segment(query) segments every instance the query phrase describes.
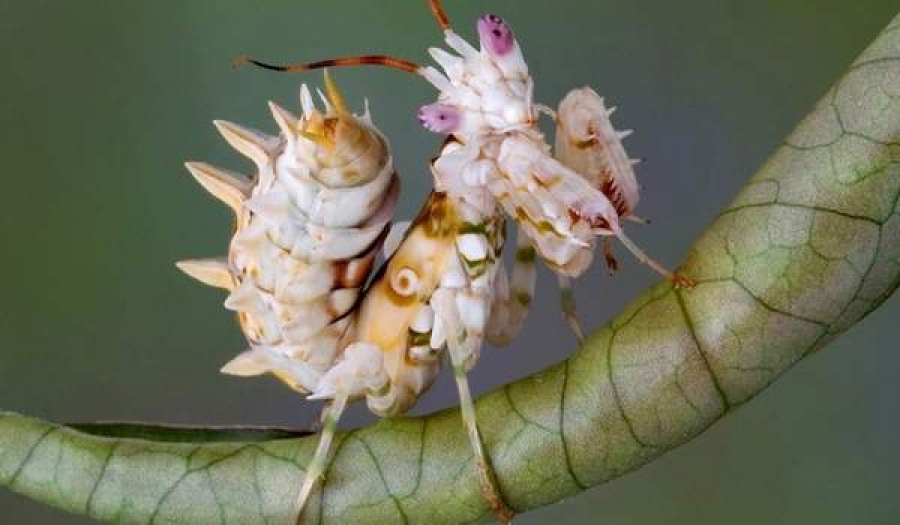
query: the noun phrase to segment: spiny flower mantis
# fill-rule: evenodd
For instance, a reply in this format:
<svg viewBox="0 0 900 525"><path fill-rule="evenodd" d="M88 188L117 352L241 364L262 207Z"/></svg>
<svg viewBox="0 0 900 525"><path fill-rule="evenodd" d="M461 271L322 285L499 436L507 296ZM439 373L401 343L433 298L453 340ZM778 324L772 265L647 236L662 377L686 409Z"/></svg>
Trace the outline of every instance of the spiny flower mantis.
<svg viewBox="0 0 900 525"><path fill-rule="evenodd" d="M458 55L434 48L430 51L444 72L397 58L374 55L327 60L307 64L275 66L250 59L244 60L266 68L282 71L305 71L322 67L376 64L418 73L440 90L438 102L421 108L418 118L428 130L449 135L438 158L431 165L436 189L382 271L363 295L356 309L350 306L328 319L349 322L336 351L325 360L325 370L311 381L313 397L330 399L323 433L298 498L298 512L302 511L317 478L322 474L337 420L349 400L365 396L372 411L386 416L407 410L436 375L441 352L448 350L460 396L464 423L474 450L483 494L502 523L513 517L503 501L482 446L465 372L475 364L483 339L504 343L519 329L526 312L523 296L533 285L533 269L527 256L529 246L563 278L580 276L590 264L597 235L618 237L638 258L682 286L690 282L649 259L622 231L619 220L629 213L637 197L628 193L628 174L618 170L618 154L625 150L607 147L605 131L621 138L612 128L586 128L593 135L577 144L573 153L560 148L560 159L555 159L535 123L540 112L553 113L532 101L533 83L518 44L506 22L492 14L481 17L477 25L481 46L478 51L454 32L439 0L431 0L430 6L444 32L446 42ZM253 350L225 369L244 373L273 372L282 377L297 366L291 359L309 360L309 355L293 355L283 363ZM501 261L504 217L502 209L515 220L520 229L519 260L511 291ZM568 167L599 158L604 171L579 173ZM580 125L578 112L560 111L559 126ZM339 116L347 113L332 84L326 83ZM607 124L608 113L602 108L589 116ZM485 331L491 316L507 329ZM573 311L568 319L581 335ZM397 234L386 249L392 253Z"/></svg>
<svg viewBox="0 0 900 525"><path fill-rule="evenodd" d="M217 126L231 145L255 161L259 171L251 180L204 164L188 163L188 168L202 185L236 212L238 221L228 260L196 260L179 263L181 269L202 282L231 290L226 306L239 312L240 324L252 348L225 365L223 372L243 376L272 373L299 392L330 401L324 415L323 432L298 497L298 516L323 470L338 420L348 402L364 397L376 415L404 413L431 384L439 370L443 352L448 346L470 432L482 458L465 371L475 364L492 297L493 279L503 242L503 218L497 209L487 216L442 192L434 192L402 238L396 233L389 240L390 260L361 297L359 292L372 267L374 254L384 241L396 199L397 183L386 142L373 126L367 113L360 118L350 114L330 77L326 76L326 113L317 111L307 88L300 91L305 113L301 119L271 104L282 134L276 138L220 121ZM493 487L488 466L479 467L485 486ZM499 496L493 495L494 507L503 509Z"/></svg>

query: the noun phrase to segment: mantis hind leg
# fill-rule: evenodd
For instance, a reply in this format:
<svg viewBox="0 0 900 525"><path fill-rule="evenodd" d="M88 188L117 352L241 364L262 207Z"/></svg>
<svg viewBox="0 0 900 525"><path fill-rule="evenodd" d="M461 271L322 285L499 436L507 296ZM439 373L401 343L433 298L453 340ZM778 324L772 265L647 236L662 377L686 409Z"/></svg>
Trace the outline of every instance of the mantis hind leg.
<svg viewBox="0 0 900 525"><path fill-rule="evenodd" d="M489 459L486 455L478 427L474 405L466 374L466 361L477 349L472 347L481 341L467 336L462 337L463 328L453 293L447 290L438 290L432 297L431 304L447 335L447 342L455 380L459 395L463 423L475 456L477 475L482 494L500 524L510 524L515 513L505 504L499 491L497 481Z"/></svg>

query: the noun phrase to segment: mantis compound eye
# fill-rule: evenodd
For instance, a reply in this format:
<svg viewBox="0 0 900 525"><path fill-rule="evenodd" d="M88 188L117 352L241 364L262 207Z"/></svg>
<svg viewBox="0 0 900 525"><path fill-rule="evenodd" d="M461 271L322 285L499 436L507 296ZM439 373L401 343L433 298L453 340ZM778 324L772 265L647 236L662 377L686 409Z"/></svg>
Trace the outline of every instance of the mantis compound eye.
<svg viewBox="0 0 900 525"><path fill-rule="evenodd" d="M488 14L480 17L477 23L477 31L482 45L492 56L503 56L511 52L515 46L515 40L511 27L501 18L492 14Z"/></svg>
<svg viewBox="0 0 900 525"><path fill-rule="evenodd" d="M423 126L430 131L437 133L451 133L458 130L461 122L461 114L457 108L444 104L436 103L421 107L418 113L418 119Z"/></svg>

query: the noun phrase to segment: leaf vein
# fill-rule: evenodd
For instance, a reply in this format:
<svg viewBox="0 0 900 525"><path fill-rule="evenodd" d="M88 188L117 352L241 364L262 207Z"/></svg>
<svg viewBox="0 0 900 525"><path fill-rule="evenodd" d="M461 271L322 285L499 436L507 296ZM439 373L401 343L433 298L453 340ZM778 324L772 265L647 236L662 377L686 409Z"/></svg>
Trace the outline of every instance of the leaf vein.
<svg viewBox="0 0 900 525"><path fill-rule="evenodd" d="M51 426L43 432L31 446L16 470L9 479L7 483L10 487L14 487L19 477L22 473L27 465L31 460L35 451L49 436L51 434L58 430L61 427L55 426Z"/></svg>
<svg viewBox="0 0 900 525"><path fill-rule="evenodd" d="M688 330L694 342L699 358L710 378L712 383L724 406L724 413L726 413L732 408L732 403L727 394L720 379L711 364L709 357L704 350L692 318L688 310L682 291L674 290L675 296Z"/></svg>
<svg viewBox="0 0 900 525"><path fill-rule="evenodd" d="M105 478L108 468L113 456L120 444L119 440L114 440L111 444L109 450L103 460L100 471L92 487L85 505L85 514L93 517L93 503L103 479Z"/></svg>
<svg viewBox="0 0 900 525"><path fill-rule="evenodd" d="M559 433L563 452L565 467L575 485L582 491L589 487L579 479L574 469L565 429L565 421L567 392L570 369L570 364L569 360L565 360L563 366L563 376L559 407Z"/></svg>

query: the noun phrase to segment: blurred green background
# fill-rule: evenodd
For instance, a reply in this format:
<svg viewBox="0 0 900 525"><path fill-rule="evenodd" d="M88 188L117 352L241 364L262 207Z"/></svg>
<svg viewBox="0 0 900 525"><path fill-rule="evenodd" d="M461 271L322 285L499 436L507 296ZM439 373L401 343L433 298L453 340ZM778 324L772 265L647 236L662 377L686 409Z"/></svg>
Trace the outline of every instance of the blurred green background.
<svg viewBox="0 0 900 525"><path fill-rule="evenodd" d="M244 346L232 316L221 307L223 294L188 280L172 266L180 258L223 254L230 230L230 215L189 178L181 164L188 158L249 169L218 137L209 121L221 117L272 131L265 104L269 98L296 109L299 82L321 83L318 74L302 77L228 68L230 57L243 51L268 60L311 59L357 52L389 52L424 62L426 46L440 40L423 1L87 1L0 1L0 151L2 155L0 358L0 407L61 421L121 419L182 423L307 425L315 411L272 379L244 380L218 375L218 368ZM471 35L475 17L486 10L503 14L514 24L537 82L537 98L552 105L570 88L590 83L620 108L615 123L638 131L627 143L633 155L647 159L638 171L646 192L638 212L655 220L653 226L630 230L650 252L672 265L829 85L896 12L897 0L665 1L450 1L447 6L461 33ZM622 480L521 517L518 523L701 524L815 523L820 524L894 524L900 522L900 412L898 398L897 297L826 351L808 359L759 397L696 440ZM405 186L399 215L410 217L431 183L423 164L435 151L439 139L419 129L415 109L432 98L432 89L418 80L387 70L336 71L351 102L368 96L377 122L392 140ZM529 325L513 348L486 352L471 381L479 393L563 359L575 344L556 309L553 279L544 272ZM612 280L598 267L580 281L577 293L584 318L593 326L603 322L657 278L622 254L623 270ZM88 523L0 490L0 523ZM420 413L457 403L452 381L444 376L414 411ZM360 406L344 421L351 427L372 420Z"/></svg>

